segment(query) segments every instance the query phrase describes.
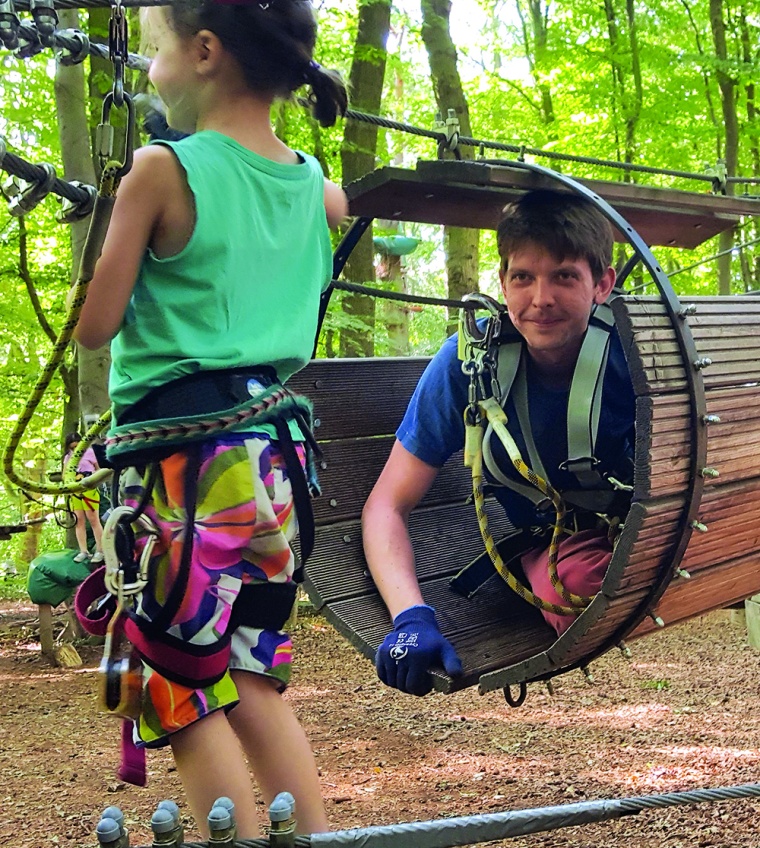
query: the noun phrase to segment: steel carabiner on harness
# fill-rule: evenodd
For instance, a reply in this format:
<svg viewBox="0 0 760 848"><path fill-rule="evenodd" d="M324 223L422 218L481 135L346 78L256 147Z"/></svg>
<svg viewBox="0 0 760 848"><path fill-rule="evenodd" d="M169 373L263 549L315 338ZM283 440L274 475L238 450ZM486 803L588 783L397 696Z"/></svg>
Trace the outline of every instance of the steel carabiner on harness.
<svg viewBox="0 0 760 848"><path fill-rule="evenodd" d="M484 373L488 371L491 383L491 395L495 388L498 393L497 369L498 353L497 343L502 329L502 317L505 311L505 307L489 296L478 292L464 295L463 302L476 304L490 313L484 331L479 328L474 316L474 308L466 308L462 310L459 325L458 357L462 362L462 371L470 377L469 407L487 397L485 382L483 378ZM473 383L477 379L477 390Z"/></svg>
<svg viewBox="0 0 760 848"><path fill-rule="evenodd" d="M110 514L103 529L102 544L106 566L104 580L107 589L122 605L126 598L133 596L142 591L147 584L149 564L155 544L159 536L158 527L143 513L139 514L130 506L117 506ZM135 559L135 537L132 527L134 523L149 534L138 560Z"/></svg>

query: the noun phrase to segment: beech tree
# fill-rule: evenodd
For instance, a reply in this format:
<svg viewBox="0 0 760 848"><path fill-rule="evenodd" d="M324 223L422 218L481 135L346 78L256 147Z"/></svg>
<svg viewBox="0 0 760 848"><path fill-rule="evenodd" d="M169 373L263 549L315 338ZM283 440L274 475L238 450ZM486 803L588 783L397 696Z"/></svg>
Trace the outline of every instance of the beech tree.
<svg viewBox="0 0 760 848"><path fill-rule="evenodd" d="M457 51L452 38L450 28L451 0L421 0L422 18L422 37L427 52L436 103L440 114L445 119L449 110L453 110L459 122L461 135L468 136L472 135L468 104L459 75L457 64ZM448 298L459 299L465 294L478 289L479 249L479 234L476 230L450 227L445 227L445 240ZM464 159L473 158L472 149L460 147L457 154ZM459 316L451 315L450 320L455 320Z"/></svg>
<svg viewBox="0 0 760 848"><path fill-rule="evenodd" d="M372 114L379 114L381 105L387 57L386 43L390 28L391 0L360 0L357 27L349 81L352 109ZM340 339L340 356L373 356L374 350L375 301L367 296L348 294L342 298L343 313L354 321L343 329ZM342 176L344 185L363 176L376 168L378 129L376 125L357 121L347 121L341 152ZM353 250L344 272L346 279L360 283L371 283L375 280L372 232L371 226Z"/></svg>

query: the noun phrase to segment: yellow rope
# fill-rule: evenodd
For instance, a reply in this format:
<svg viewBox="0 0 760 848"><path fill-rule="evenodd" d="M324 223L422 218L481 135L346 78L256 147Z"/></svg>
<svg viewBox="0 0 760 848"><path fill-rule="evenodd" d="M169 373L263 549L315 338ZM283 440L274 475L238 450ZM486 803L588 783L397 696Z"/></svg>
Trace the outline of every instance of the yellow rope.
<svg viewBox="0 0 760 848"><path fill-rule="evenodd" d="M45 483L25 477L14 468L15 455L24 433L64 356L78 321L85 299L88 285L94 274L95 265L100 254L110 218L115 194L121 178L116 174L123 166L117 162L109 162L104 170L83 253L77 280L64 324L57 338L50 356L34 386L29 398L6 443L3 455L3 470L10 482L26 491L42 494L77 494L97 487L112 475L111 469L102 469L78 481L74 480L79 460L95 438L110 423L110 411L105 412L88 431L75 451L67 468L62 483Z"/></svg>
<svg viewBox="0 0 760 848"><path fill-rule="evenodd" d="M474 500L479 525L486 549L497 572L520 597L542 610L562 615L578 615L593 599L569 592L562 584L557 571L557 564L559 543L564 531L565 506L560 494L547 482L527 466L507 428L507 416L494 397L476 403L481 414L477 422L471 423L468 419L469 410L465 412L465 423L466 433L464 462L472 471ZM557 592L571 606L561 606L542 599L530 591L511 573L501 557L489 529L485 506L484 487L486 482L483 467L482 446L486 422L490 423L505 448L513 465L520 475L545 495L551 502L556 512L556 518L548 553L548 567L551 583Z"/></svg>

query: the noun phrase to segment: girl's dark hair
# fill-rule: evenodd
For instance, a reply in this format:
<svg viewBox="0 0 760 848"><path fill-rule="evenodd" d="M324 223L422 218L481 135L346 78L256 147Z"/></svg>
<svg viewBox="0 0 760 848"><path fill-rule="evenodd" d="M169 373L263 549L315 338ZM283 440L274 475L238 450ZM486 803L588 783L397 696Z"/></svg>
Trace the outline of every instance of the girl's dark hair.
<svg viewBox="0 0 760 848"><path fill-rule="evenodd" d="M253 91L285 97L307 83L311 88L309 99L315 117L322 126L332 126L339 116L344 115L348 105L346 88L339 72L323 68L312 59L317 35L317 22L310 0L202 0L181 0L166 8L167 20L178 35L188 37L203 29L211 30L240 64L247 83Z"/></svg>
<svg viewBox="0 0 760 848"><path fill-rule="evenodd" d="M81 442L82 438L79 432L74 431L66 434L64 441L64 446L67 451L69 446L72 442Z"/></svg>

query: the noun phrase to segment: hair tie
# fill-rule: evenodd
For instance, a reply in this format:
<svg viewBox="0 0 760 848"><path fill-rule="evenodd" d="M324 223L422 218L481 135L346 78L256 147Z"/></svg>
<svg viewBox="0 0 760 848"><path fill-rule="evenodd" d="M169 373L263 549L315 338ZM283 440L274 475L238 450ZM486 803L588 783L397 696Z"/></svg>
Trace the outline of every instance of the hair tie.
<svg viewBox="0 0 760 848"><path fill-rule="evenodd" d="M306 82L309 82L314 75L316 73L320 71L322 66L319 63L312 59L309 62L304 72L303 77Z"/></svg>

